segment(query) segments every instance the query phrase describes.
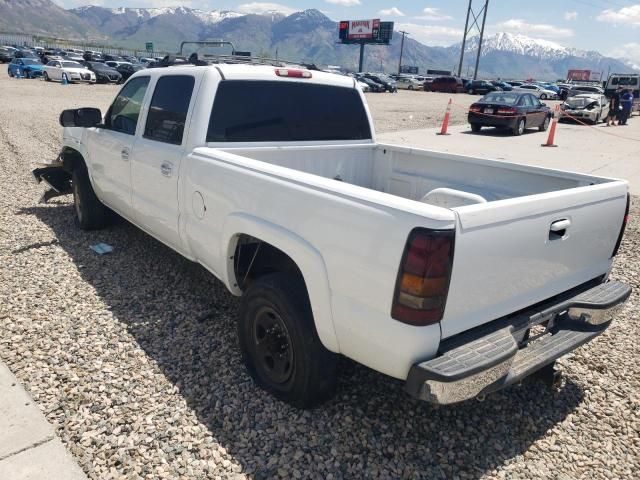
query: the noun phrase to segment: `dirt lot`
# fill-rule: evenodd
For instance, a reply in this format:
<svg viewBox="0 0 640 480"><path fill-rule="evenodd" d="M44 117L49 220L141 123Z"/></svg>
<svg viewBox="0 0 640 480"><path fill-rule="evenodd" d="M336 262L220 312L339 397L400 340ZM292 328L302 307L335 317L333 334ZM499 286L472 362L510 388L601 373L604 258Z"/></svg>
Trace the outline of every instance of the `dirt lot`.
<svg viewBox="0 0 640 480"><path fill-rule="evenodd" d="M242 367L236 345L234 320L239 302L201 268L189 262L125 222L102 231L86 233L75 228L70 198L57 199L44 206L36 203L43 189L32 182L29 172L34 162L57 155L60 135L57 119L61 109L77 106L107 107L117 87L47 84L38 81L12 80L0 76L0 357L21 380L87 474L93 479L130 478L420 478L634 479L640 470L640 352L638 316L640 230L638 198L612 275L632 284L636 291L615 324L599 339L559 362L566 378L563 387L555 392L533 382L489 396L482 404L476 401L439 409L407 398L401 383L346 361L342 364L337 398L311 412L296 411L255 387ZM426 92L368 95L376 122L384 131L434 125L441 115L448 97ZM99 241L115 246L114 254L101 257L88 248ZM470 102L470 96L458 95L455 102Z"/></svg>

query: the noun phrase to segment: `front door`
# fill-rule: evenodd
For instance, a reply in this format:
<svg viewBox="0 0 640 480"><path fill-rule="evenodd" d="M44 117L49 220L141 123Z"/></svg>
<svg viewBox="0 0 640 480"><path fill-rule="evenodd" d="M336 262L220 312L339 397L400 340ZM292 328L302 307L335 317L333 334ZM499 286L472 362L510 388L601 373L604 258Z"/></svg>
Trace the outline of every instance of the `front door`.
<svg viewBox="0 0 640 480"><path fill-rule="evenodd" d="M131 169L130 162L134 144L139 115L142 107L149 82L149 77L139 77L126 84L120 92L105 115L104 125L87 130L87 150L91 152L89 172L92 178L95 190L99 198L112 209L126 217L130 217L131 203Z"/></svg>
<svg viewBox="0 0 640 480"><path fill-rule="evenodd" d="M179 221L179 175L181 163L185 150L187 123L196 79L191 75L166 75L158 78L150 104L142 136L135 143L132 165L132 202L138 224L161 241L180 250Z"/></svg>

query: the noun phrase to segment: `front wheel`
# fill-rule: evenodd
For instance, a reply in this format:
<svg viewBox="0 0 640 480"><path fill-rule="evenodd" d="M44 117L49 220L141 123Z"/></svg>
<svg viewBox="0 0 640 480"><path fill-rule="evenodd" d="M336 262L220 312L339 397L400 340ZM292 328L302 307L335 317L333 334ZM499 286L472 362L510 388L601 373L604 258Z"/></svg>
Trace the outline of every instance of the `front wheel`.
<svg viewBox="0 0 640 480"><path fill-rule="evenodd" d="M51 80L47 72L46 71L43 73L43 77L46 82L50 82Z"/></svg>
<svg viewBox="0 0 640 480"><path fill-rule="evenodd" d="M540 99L542 100L546 100L547 99L547 95L543 93L543 94L540 95Z"/></svg>
<svg viewBox="0 0 640 480"><path fill-rule="evenodd" d="M513 129L513 135L518 136L522 135L524 133L525 127L525 118L520 118L522 119L518 119L516 125Z"/></svg>
<svg viewBox="0 0 640 480"><path fill-rule="evenodd" d="M549 126L550 122L550 118L547 116L546 116L544 121L539 127L539 131L543 132L547 130Z"/></svg>
<svg viewBox="0 0 640 480"><path fill-rule="evenodd" d="M311 309L303 280L299 277L282 273L275 273L259 278L249 287L243 296L238 319L238 336L240 349L247 370L258 385L278 398L298 408L310 408L329 398L335 389L337 356L323 346L317 334Z"/></svg>
<svg viewBox="0 0 640 480"><path fill-rule="evenodd" d="M108 224L108 217L109 211L105 205L101 203L96 195L90 182L88 172L85 165L81 165L75 167L72 173L72 187L76 217L78 224L82 230L95 230L103 228Z"/></svg>
<svg viewBox="0 0 640 480"><path fill-rule="evenodd" d="M15 77L14 76L13 71L9 69L8 72L8 76L11 78Z"/></svg>
<svg viewBox="0 0 640 480"><path fill-rule="evenodd" d="M406 88L409 90L413 90L415 88L411 85L410 85Z"/></svg>

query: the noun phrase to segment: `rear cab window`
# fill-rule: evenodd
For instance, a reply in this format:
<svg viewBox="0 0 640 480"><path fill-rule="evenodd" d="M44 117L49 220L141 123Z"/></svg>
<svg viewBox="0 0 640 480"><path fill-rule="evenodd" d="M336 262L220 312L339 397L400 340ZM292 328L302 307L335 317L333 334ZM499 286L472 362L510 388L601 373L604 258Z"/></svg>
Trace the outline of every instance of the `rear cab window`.
<svg viewBox="0 0 640 480"><path fill-rule="evenodd" d="M206 142L259 142L368 140L372 138L368 117L362 100L357 90L352 88L297 82L258 80L226 80L219 83L210 118Z"/></svg>
<svg viewBox="0 0 640 480"><path fill-rule="evenodd" d="M182 144L184 129L195 82L195 77L188 75L169 75L160 77L157 81L149 109L144 133L144 137L155 141L177 145Z"/></svg>

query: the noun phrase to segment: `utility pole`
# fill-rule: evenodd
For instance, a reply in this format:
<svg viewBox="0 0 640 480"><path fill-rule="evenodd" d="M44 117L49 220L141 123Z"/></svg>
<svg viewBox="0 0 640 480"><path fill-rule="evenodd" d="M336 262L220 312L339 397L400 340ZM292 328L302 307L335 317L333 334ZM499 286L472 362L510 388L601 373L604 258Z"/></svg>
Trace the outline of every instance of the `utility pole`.
<svg viewBox="0 0 640 480"><path fill-rule="evenodd" d="M360 43L359 62L359 66L358 71L360 74L363 70L363 66L364 52L365 43L364 40L361 40Z"/></svg>
<svg viewBox="0 0 640 480"><path fill-rule="evenodd" d="M398 32L402 34L400 56L398 68L398 75L402 74L401 73L402 62L403 52L404 45L405 35L408 35L408 32L404 31L402 31Z"/></svg>
<svg viewBox="0 0 640 480"><path fill-rule="evenodd" d="M476 59L473 80L477 79L477 75L479 66L479 62L481 54L487 13L488 10L489 0L484 0L482 8L476 13L473 8L473 0L469 0L461 49L460 60L458 70L458 76L460 76L462 72L463 61L465 52L467 37L468 35L475 27L479 33L479 39ZM482 16L482 23L478 24L481 14ZM474 20L469 24L470 17Z"/></svg>

